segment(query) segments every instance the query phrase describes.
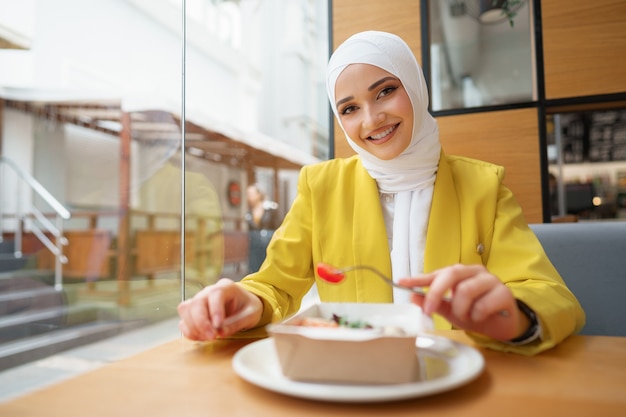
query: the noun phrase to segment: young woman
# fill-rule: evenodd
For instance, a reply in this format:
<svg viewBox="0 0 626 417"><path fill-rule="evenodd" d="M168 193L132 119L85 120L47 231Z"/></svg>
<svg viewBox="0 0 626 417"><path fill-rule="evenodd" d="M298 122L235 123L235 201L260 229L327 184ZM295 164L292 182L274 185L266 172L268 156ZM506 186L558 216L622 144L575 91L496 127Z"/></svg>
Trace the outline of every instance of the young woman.
<svg viewBox="0 0 626 417"><path fill-rule="evenodd" d="M296 200L268 247L268 257L261 270L236 283L225 278L179 305L180 329L189 339L206 340L232 335L244 329L258 328L297 312L303 297L315 282L322 302L415 302L434 318L436 328L463 328L478 344L495 349L532 354L548 349L582 328L586 317L580 305L556 271L524 219L520 208L510 190L502 183L504 168L468 158L445 155L440 146L436 121L428 112L428 96L422 72L407 43L393 34L369 31L353 35L336 50L328 64L327 83L330 104L356 155L345 159L336 159L301 169ZM406 286L429 286L427 296L409 296L402 290L393 290L371 272L356 270L340 285L328 284L315 275L315 265L321 261L338 267L363 264L372 265ZM444 294L452 295L450 301L444 300Z"/></svg>

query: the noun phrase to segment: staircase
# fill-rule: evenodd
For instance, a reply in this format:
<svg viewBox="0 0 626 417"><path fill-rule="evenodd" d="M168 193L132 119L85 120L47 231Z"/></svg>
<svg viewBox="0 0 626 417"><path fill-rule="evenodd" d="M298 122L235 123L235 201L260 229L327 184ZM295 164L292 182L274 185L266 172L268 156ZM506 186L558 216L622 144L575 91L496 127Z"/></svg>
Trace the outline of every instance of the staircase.
<svg viewBox="0 0 626 417"><path fill-rule="evenodd" d="M0 371L42 358L78 346L100 340L145 324L145 320L121 320L103 309L101 304L77 300L76 291L72 291L62 284L63 277L60 265L66 260L60 247L65 241L62 223L71 218L71 213L34 178L13 161L0 154L0 173L4 180L0 185ZM35 258L22 253L22 240L26 222L39 241L55 258L55 271L39 271L34 264ZM35 206L25 207L17 205L5 213L5 201L26 199L23 195L6 192L4 185L10 182L6 175L13 175L20 186L16 190L37 196L54 215L52 221ZM4 234L4 228L8 224L12 233ZM47 236L55 236L52 241ZM12 234L12 240L6 237Z"/></svg>
<svg viewBox="0 0 626 417"><path fill-rule="evenodd" d="M2 240L4 241L0 241L0 273L10 271L18 270L24 267L28 261L28 257L16 257L14 251L15 253L15 248L14 241L10 240L11 241Z"/></svg>
<svg viewBox="0 0 626 417"><path fill-rule="evenodd" d="M0 371L52 355L65 350L104 339L145 324L141 321L123 321L107 317L97 304L73 303L74 296L66 290L56 290L54 284L54 273L50 271L40 271L28 268L29 257L15 258L12 241L3 241L0 245Z"/></svg>

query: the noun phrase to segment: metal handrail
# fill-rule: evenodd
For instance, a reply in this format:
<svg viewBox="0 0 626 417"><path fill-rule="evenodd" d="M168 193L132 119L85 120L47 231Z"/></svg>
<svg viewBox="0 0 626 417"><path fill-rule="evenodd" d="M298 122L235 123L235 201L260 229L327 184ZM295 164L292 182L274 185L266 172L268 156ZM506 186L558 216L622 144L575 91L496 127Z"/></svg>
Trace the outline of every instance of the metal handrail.
<svg viewBox="0 0 626 417"><path fill-rule="evenodd" d="M54 210L56 221L56 226L43 216L35 207L31 207L29 214L33 216L38 220L42 227L40 227L36 224L31 222L31 226L33 233L55 257L55 287L58 291L62 289L62 264L67 263L67 259L63 254L63 246L68 243L63 234L63 220L69 220L71 216L70 212L42 185L33 177L28 173L20 168L17 164L8 158L0 155L0 185L3 184L3 166L8 166L35 192ZM21 212L20 203L21 188L17 196L17 203L15 216L16 220L14 256L18 258L22 258L22 234L24 222L27 216ZM2 194L4 187L0 186L0 242L3 238L4 216L2 201L5 201ZM46 236L46 232L51 233L55 238L56 243L54 243Z"/></svg>
<svg viewBox="0 0 626 417"><path fill-rule="evenodd" d="M12 167L15 172L38 194L42 197L47 204L60 216L65 220L71 219L71 214L50 192L33 177L25 171L20 168L17 164L8 158L0 155L0 163L4 163Z"/></svg>

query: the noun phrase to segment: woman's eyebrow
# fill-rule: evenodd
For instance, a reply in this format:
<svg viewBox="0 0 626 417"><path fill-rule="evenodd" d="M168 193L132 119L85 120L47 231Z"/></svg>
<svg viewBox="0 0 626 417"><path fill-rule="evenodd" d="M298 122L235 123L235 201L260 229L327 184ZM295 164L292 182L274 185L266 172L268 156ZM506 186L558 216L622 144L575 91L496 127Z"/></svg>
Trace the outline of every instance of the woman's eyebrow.
<svg viewBox="0 0 626 417"><path fill-rule="evenodd" d="M353 97L355 96L348 96L336 102L336 108L337 108L342 104L345 102L349 101L355 98Z"/></svg>
<svg viewBox="0 0 626 417"><path fill-rule="evenodd" d="M383 83L389 80L397 81L397 78L389 76L388 76L379 80L374 83L369 87L368 86L368 91L371 91Z"/></svg>
<svg viewBox="0 0 626 417"><path fill-rule="evenodd" d="M391 80L394 81L398 81L398 79L394 77L390 76L387 76L375 82L371 85L368 87L368 91L372 91L380 85L387 81ZM348 96L336 102L336 106L337 108L342 104L355 98L353 97L355 96Z"/></svg>

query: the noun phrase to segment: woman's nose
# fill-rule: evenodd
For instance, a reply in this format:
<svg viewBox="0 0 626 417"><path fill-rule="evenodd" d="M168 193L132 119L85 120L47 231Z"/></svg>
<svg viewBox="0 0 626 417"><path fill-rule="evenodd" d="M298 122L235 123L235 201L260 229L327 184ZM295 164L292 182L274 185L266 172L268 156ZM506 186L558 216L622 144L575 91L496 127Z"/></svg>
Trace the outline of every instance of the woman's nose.
<svg viewBox="0 0 626 417"><path fill-rule="evenodd" d="M367 106L365 109L364 119L363 123L364 127L368 128L372 128L376 127L383 121L385 117L382 111L376 106Z"/></svg>

